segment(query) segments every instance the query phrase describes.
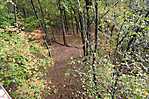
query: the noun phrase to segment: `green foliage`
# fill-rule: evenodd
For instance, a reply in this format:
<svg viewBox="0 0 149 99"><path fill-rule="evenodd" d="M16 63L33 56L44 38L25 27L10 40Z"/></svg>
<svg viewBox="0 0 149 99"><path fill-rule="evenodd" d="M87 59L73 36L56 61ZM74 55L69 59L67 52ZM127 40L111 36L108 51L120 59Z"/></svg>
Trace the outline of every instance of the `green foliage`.
<svg viewBox="0 0 149 99"><path fill-rule="evenodd" d="M147 11L148 11L144 4L142 0L136 0L131 2L126 0L122 0L124 1L118 3L117 5L113 7L113 5L109 3L107 7L102 1L98 2L100 3L99 9L100 7L100 16L105 15L100 20L102 28L99 35L100 42L98 51L96 54L96 64L92 64L92 56L88 56L90 59L84 62L83 69L78 73L81 74L82 80L88 95L95 98L96 97L97 99L99 94L101 95L101 99L137 99L146 99L149 95L149 80L148 69L149 63L149 59L148 54L149 48L148 43L149 45L148 22L148 15L146 18ZM97 80L97 87L94 82L93 77L93 76L95 73ZM95 66L97 71L93 71L93 66ZM111 31L111 26L114 26L113 31ZM108 11L108 13L105 12Z"/></svg>
<svg viewBox="0 0 149 99"><path fill-rule="evenodd" d="M149 77L148 73L149 69L149 27L149 19L147 15L148 11L148 5L143 2L147 0L97 0L99 4L99 33L100 41L99 48L96 54L96 60L95 64L92 64L92 55L85 57L87 61L81 63L82 67L78 73L81 75L81 79L84 85L83 86L87 92L88 95L96 97L99 93L103 99L111 99L116 98L125 99L129 98L138 99L143 99L149 97ZM35 43L29 41L23 33L6 32L2 31L0 34L0 81L4 83L4 84L10 92L15 98L36 99L40 99L42 91L45 87L45 82L44 77L47 69L52 60L47 57L43 48ZM86 14L85 0L47 0L40 0L44 16L43 17L41 13L37 0L33 0L35 7L36 11L33 11L30 0L16 0L17 12L17 20L18 24L22 24L26 31L32 31L40 26L39 21L43 18L45 22L46 26L51 26L52 28L61 29L61 18L60 14L59 7L63 9L65 12L66 19L64 24L68 24L77 23L77 21L79 26L80 17L79 13L83 18L84 31L88 30L86 24L88 18L89 20L90 28L93 25L95 16L94 6L95 4L94 0L86 0L87 1L89 1L89 18ZM4 0L0 0L0 27L5 28L10 25L14 23L14 15L13 6L7 6L7 2ZM93 75L96 74L97 80L97 87L93 80ZM95 71L93 71L93 66L97 67ZM39 19L35 18L35 12ZM92 41L90 45L94 45ZM92 50L90 54L94 54ZM85 37L87 35L84 33Z"/></svg>
<svg viewBox="0 0 149 99"><path fill-rule="evenodd" d="M145 99L148 97L149 93L149 84L148 86L149 80L149 75L143 71L141 67L140 68L140 63L134 63L136 62L129 64L126 62L127 63L122 63L118 65L113 65L109 58L101 57L97 59L98 63L97 65L96 63L96 68L97 86L94 85L93 78L92 74L94 73L90 64L91 63L86 63L83 68L76 72L83 78L81 78L83 85L85 91L86 89L88 95L91 97L95 97L98 99L98 94L100 94L102 99L111 99L114 93L114 99L120 98L137 99ZM129 67L130 65L129 69L131 68L132 70L128 70L128 65ZM132 68L131 65L132 65L133 65Z"/></svg>
<svg viewBox="0 0 149 99"><path fill-rule="evenodd" d="M46 80L43 78L46 76L47 70L51 65L52 61L47 55L47 51L42 47L40 45L33 42L28 41L27 37L25 36L23 32L22 33L8 32L1 32L0 35L0 78L0 82L2 82L12 96L16 98L23 99L40 99L42 98L42 94L43 90L45 93L46 89L45 86Z"/></svg>
<svg viewBox="0 0 149 99"><path fill-rule="evenodd" d="M39 21L34 17L27 17L29 18L25 18L24 23L25 32L26 31L32 31L36 29L38 26L39 28Z"/></svg>
<svg viewBox="0 0 149 99"><path fill-rule="evenodd" d="M0 17L0 28L5 28L3 27L10 26L13 22L13 18L12 14L8 14L7 12L9 11L6 9L6 6L5 1L2 5L0 1L0 14L1 12Z"/></svg>

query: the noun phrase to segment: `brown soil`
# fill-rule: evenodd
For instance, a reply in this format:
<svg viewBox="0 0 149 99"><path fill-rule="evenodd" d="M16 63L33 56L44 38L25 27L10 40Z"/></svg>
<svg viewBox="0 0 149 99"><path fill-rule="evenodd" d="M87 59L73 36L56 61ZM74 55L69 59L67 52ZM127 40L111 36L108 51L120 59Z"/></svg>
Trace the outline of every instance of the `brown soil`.
<svg viewBox="0 0 149 99"><path fill-rule="evenodd" d="M82 95L80 92L81 90L82 92L82 90L79 78L77 78L71 75L71 74L68 76L65 75L70 73L67 71L71 69L75 66L69 64L70 60L70 57L78 57L81 53L81 49L79 49L71 47L66 47L62 45L56 44L54 44L53 49L54 47L53 53L55 60L55 62L54 67L49 69L49 73L48 74L49 80L51 80L51 86L55 86L54 87L53 89L56 91L50 94L52 95L50 95L45 99L81 99Z"/></svg>
<svg viewBox="0 0 149 99"><path fill-rule="evenodd" d="M49 95L44 99L88 99L83 93L85 92L82 87L82 83L81 83L79 75L76 74L78 73L73 72L74 68L76 69L79 68L80 65L79 64L75 64L75 65L70 64L71 60L71 57L76 58L77 58L81 57L82 53L82 51L81 40L79 36L75 35L76 36L67 35L67 37L66 37L69 47L63 45L63 41L62 36L57 35L56 38L56 42L52 43L52 55L54 59L54 66L49 69L48 75L47 77L50 89ZM31 33L31 34L33 38L40 42L42 42L42 37L43 39L44 33L40 30L36 30ZM75 75L77 76L74 76Z"/></svg>
<svg viewBox="0 0 149 99"><path fill-rule="evenodd" d="M55 63L53 67L49 69L48 78L51 83L50 86L53 91L51 93L46 99L88 99L82 94L84 93L80 79L78 75L77 76L73 76L74 72L73 74L71 71L78 66L79 68L79 65L74 65L70 64L71 60L71 57L76 58L80 57L82 54L82 49L81 44L76 44L79 43L75 40L79 37L77 37L74 39L74 37L68 36L67 38L67 42L69 42L70 47L67 47L62 44L58 43L56 43L52 44L52 52ZM59 39L58 41L62 43L63 42ZM74 40L72 40L73 38Z"/></svg>

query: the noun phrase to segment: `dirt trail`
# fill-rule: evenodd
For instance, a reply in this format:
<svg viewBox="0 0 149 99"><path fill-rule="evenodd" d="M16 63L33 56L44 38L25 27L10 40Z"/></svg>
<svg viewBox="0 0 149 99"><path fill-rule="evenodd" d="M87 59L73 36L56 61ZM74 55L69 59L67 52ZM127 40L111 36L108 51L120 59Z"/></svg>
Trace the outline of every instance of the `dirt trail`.
<svg viewBox="0 0 149 99"><path fill-rule="evenodd" d="M80 80L78 76L76 77L72 76L71 72L70 75L65 75L70 73L67 71L73 69L73 67L77 67L77 65L73 65L69 64L71 60L71 57L76 58L80 57L80 56L82 53L82 49L81 47L76 45L74 48L74 46L70 47L67 47L57 43L54 43L52 46L53 50L52 52L55 62L54 67L50 68L48 75L48 76L51 81L51 85L49 86L53 86L53 90L55 90L45 99L85 99L82 93L83 91L83 89L81 85Z"/></svg>
<svg viewBox="0 0 149 99"><path fill-rule="evenodd" d="M49 83L50 91L50 95L45 98L46 99L88 99L81 93L85 92L83 90L79 76L75 76L71 75L74 74L70 71L68 70L73 70L74 66L76 68L80 65L72 65L70 64L71 60L71 57L76 58L80 57L82 54L82 48L80 43L81 41L79 40L81 40L79 36L72 36L70 35L66 37L67 41L70 46L71 47L67 47L62 44L63 42L62 37L58 35L57 38L56 36L58 42L52 43L52 55L54 59L54 66L49 69L48 76L47 78L50 84ZM31 33L31 34L33 37L35 39L40 42L41 42L44 35L44 33L40 30L36 30ZM59 42L61 43L58 43Z"/></svg>

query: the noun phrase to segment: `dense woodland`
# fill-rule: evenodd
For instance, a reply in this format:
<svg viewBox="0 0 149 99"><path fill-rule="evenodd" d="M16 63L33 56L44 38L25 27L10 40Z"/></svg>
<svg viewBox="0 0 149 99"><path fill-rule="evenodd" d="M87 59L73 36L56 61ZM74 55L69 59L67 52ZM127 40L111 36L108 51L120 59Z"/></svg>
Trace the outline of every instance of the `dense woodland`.
<svg viewBox="0 0 149 99"><path fill-rule="evenodd" d="M13 99L149 99L149 0L0 0L0 81Z"/></svg>

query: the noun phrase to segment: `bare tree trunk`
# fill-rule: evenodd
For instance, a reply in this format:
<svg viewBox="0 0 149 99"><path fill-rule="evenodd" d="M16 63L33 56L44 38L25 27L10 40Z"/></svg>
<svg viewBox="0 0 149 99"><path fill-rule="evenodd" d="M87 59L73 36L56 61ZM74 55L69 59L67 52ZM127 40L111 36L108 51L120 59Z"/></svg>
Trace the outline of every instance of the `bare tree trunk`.
<svg viewBox="0 0 149 99"><path fill-rule="evenodd" d="M54 33L53 27L51 27L51 30L53 38L52 41L56 42L56 39Z"/></svg>
<svg viewBox="0 0 149 99"><path fill-rule="evenodd" d="M14 8L14 24L16 27L17 23L17 9L16 4L16 0L14 0L14 6L13 4Z"/></svg>
<svg viewBox="0 0 149 99"><path fill-rule="evenodd" d="M86 16L85 14L86 18L86 38L87 36L86 43L86 56L91 55L91 39L90 26L90 22L89 9L91 1L89 0L85 0Z"/></svg>
<svg viewBox="0 0 149 99"><path fill-rule="evenodd" d="M39 20L40 24L40 25L43 29L45 33L44 40L45 45L48 51L49 56L51 57L51 54L49 46L47 40L47 33L46 29L43 24L40 20L38 16L37 12L34 5L33 0L30 0L31 2L32 7L35 15L38 20ZM40 1L38 0L38 2L40 6L40 9L43 17L42 7L41 9ZM43 22L43 19L42 20Z"/></svg>
<svg viewBox="0 0 149 99"><path fill-rule="evenodd" d="M26 17L27 19L27 14L25 8L22 8L23 14L25 19Z"/></svg>
<svg viewBox="0 0 149 99"><path fill-rule="evenodd" d="M66 12L64 8L62 12L63 12L63 17L65 30L65 33L68 34L69 32L68 24L67 19Z"/></svg>
<svg viewBox="0 0 149 99"><path fill-rule="evenodd" d="M39 20L39 18L37 14L37 12L34 5L33 0L30 0L32 7L32 8L37 19Z"/></svg>
<svg viewBox="0 0 149 99"><path fill-rule="evenodd" d="M75 10L72 8L73 12L74 12L74 16L75 22L76 33L79 34L79 21L76 14L77 14Z"/></svg>
<svg viewBox="0 0 149 99"><path fill-rule="evenodd" d="M95 44L94 48L93 57L92 65L93 77L93 81L95 86L96 92L96 96L97 94L98 98L101 98L101 96L98 92L97 85L98 87L97 83L96 72L96 55L98 47L98 24L99 20L98 17L99 19L98 14L99 14L98 11L98 1L96 0L94 0L95 4L95 40L94 44Z"/></svg>
<svg viewBox="0 0 149 99"><path fill-rule="evenodd" d="M48 32L44 18L44 13L42 9L42 7L40 1L41 0L38 0L39 7L40 9L41 15L42 19L41 17L42 21L41 24L42 22L42 27L45 34L44 38L43 36L44 42L48 50L49 54L50 57L51 55L49 45L50 44L51 46L51 38L48 43Z"/></svg>
<svg viewBox="0 0 149 99"><path fill-rule="evenodd" d="M65 15L64 17L65 13L63 6L63 5L60 4L60 0L58 1L58 5L60 12L61 20L61 24L63 36L63 41L65 46L68 46L66 40L66 34L65 21Z"/></svg>
<svg viewBox="0 0 149 99"><path fill-rule="evenodd" d="M74 20L73 15L71 12L71 23L72 29L71 27L73 34L74 35L75 35L74 22L73 18Z"/></svg>
<svg viewBox="0 0 149 99"><path fill-rule="evenodd" d="M99 19L98 13L99 15L98 10L98 2L99 1L95 0L95 54L97 52L98 44L98 24L99 20L98 17Z"/></svg>
<svg viewBox="0 0 149 99"><path fill-rule="evenodd" d="M76 33L79 34L79 23L76 16L75 16L76 28Z"/></svg>
<svg viewBox="0 0 149 99"><path fill-rule="evenodd" d="M85 37L84 33L85 33L84 20L83 16L79 9L80 9L80 2L81 1L77 0L77 6L78 4L77 9L79 17L80 26L81 38L83 46L83 51L85 57L86 55L86 46Z"/></svg>

